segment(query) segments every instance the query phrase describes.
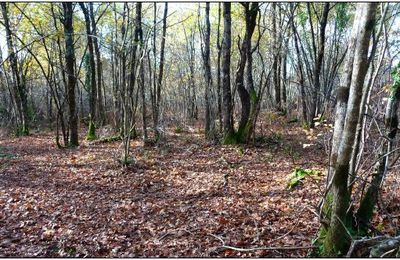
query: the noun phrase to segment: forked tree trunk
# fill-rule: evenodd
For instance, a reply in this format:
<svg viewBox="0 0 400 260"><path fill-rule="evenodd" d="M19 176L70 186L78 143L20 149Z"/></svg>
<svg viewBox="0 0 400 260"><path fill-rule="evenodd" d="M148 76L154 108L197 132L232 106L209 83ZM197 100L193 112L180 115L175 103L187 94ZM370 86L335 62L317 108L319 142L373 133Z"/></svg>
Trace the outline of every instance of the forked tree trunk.
<svg viewBox="0 0 400 260"><path fill-rule="evenodd" d="M344 125L344 129L338 151L337 161L334 168L334 172L332 178L332 189L328 196L332 197L331 213L329 227L325 227L327 231L324 241L324 248L322 254L328 256L333 256L342 255L346 253L350 245L351 239L348 234L349 227L352 227L351 214L347 213L350 203L350 194L347 188L347 185L352 148L354 144L355 133L360 109L361 97L366 73L368 69L368 51L371 33L373 26L377 3L363 3L357 5L357 12L362 12L360 19L360 28L357 40L354 57L353 69L346 115Z"/></svg>

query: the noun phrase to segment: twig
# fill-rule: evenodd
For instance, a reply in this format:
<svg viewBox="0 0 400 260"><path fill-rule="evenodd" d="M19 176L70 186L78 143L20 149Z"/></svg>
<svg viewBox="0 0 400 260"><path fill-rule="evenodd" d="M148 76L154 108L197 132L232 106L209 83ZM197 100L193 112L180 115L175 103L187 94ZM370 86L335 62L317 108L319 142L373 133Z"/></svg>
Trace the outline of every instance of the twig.
<svg viewBox="0 0 400 260"><path fill-rule="evenodd" d="M223 245L224 247L225 243L224 240L220 237L210 233L209 235L219 240L219 242L220 240Z"/></svg>
<svg viewBox="0 0 400 260"><path fill-rule="evenodd" d="M318 248L315 246L291 246L273 247L264 247L246 248L241 248L230 246L226 246L224 245L220 248L235 250L235 251L246 252L261 250L294 250L305 249Z"/></svg>
<svg viewBox="0 0 400 260"><path fill-rule="evenodd" d="M380 258L382 258L391 253L398 249L399 248L395 248L393 249L388 251L381 255Z"/></svg>
<svg viewBox="0 0 400 260"><path fill-rule="evenodd" d="M340 218L336 215L335 216L337 219L341 224L345 230L350 239L353 240L353 238L351 234L350 233L350 232Z"/></svg>

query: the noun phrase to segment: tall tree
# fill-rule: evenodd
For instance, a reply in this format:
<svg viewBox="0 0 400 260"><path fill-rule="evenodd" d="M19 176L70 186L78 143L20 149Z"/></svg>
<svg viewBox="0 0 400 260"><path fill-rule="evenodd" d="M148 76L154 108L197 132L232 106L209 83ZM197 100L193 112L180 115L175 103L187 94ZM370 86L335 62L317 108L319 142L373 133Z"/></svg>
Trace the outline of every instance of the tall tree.
<svg viewBox="0 0 400 260"><path fill-rule="evenodd" d="M318 110L318 96L321 88L320 83L321 71L323 63L324 54L325 46L325 41L326 29L330 7L330 3L328 1L324 6L322 15L319 21L319 37L318 50L317 50L315 37L314 34L312 20L311 5L314 3L307 3L307 7L309 15L310 26L311 30L312 42L314 56L314 60L313 83L314 87L313 91L310 116L309 119L309 123L310 127L314 127L314 118L317 114Z"/></svg>
<svg viewBox="0 0 400 260"><path fill-rule="evenodd" d="M23 135L29 135L28 118L28 113L27 94L26 87L24 82L21 78L21 70L18 65L18 58L16 53L14 44L12 31L10 26L7 3L1 3L1 6L4 23L3 24L5 28L6 34L7 49L10 63L11 71L11 80L13 87L11 88L14 95L15 103L18 117L17 124L17 133Z"/></svg>
<svg viewBox="0 0 400 260"><path fill-rule="evenodd" d="M236 73L236 78L235 83L237 88L241 103L241 114L237 136L237 142L245 142L247 139L250 132L250 125L248 124L250 116L251 107L255 108L255 104L257 101L257 96L255 92L253 84L252 67L252 52L251 41L253 33L255 29L258 10L258 3L241 3L244 9L245 18L246 24L245 29L246 27L245 35L239 50L240 54L240 61ZM245 77L245 69L247 63L247 88L246 88L244 79Z"/></svg>
<svg viewBox="0 0 400 260"><path fill-rule="evenodd" d="M98 38L97 27L97 21L96 21L94 12L93 7L93 2L88 3L89 7L90 21L92 29L91 32L93 40L93 43L96 59L97 85L97 101L98 109L95 110L98 112L97 118L98 124L101 125L103 124L105 119L104 100L104 96L105 94L103 90L103 86L102 82L103 78L102 63L100 50L100 46Z"/></svg>
<svg viewBox="0 0 400 260"><path fill-rule="evenodd" d="M165 51L166 35L167 23L168 7L168 3L166 2L164 7L163 20L162 34L160 50L160 54L159 73L157 77L155 72L155 74L154 75L155 79L155 83L157 78L157 82L155 85L154 96L155 94L155 99L154 103L155 103L153 111L153 115L154 127L156 130L157 139L158 139L160 134L158 130L160 114L161 94L162 85L164 70ZM154 59L156 59L155 38L155 29L156 23L154 19L154 39L153 37L154 45Z"/></svg>
<svg viewBox="0 0 400 260"><path fill-rule="evenodd" d="M70 146L79 146L78 135L78 117L76 109L75 90L76 81L76 77L74 68L75 64L75 50L74 39L73 16L73 2L62 2L64 16L63 19L64 30L65 44L65 68L67 76L67 85L69 112L69 122L70 136L69 140Z"/></svg>
<svg viewBox="0 0 400 260"><path fill-rule="evenodd" d="M206 27L205 32L203 36L204 42L204 51L202 47L203 64L204 70L204 75L206 83L205 98L206 105L205 126L205 132L206 138L212 140L216 140L215 114L213 93L212 86L212 80L210 60L210 38L211 28L209 15L210 11L210 3L206 1L205 14L205 21Z"/></svg>
<svg viewBox="0 0 400 260"><path fill-rule="evenodd" d="M223 4L224 32L223 31L222 52L222 82L223 104L223 112L224 134L224 143L230 143L234 137L232 106L232 98L231 89L230 74L231 52L231 3L225 1Z"/></svg>
<svg viewBox="0 0 400 260"><path fill-rule="evenodd" d="M88 49L89 53L88 52L89 65L87 69L87 73L89 76L89 88L90 93L89 98L90 116L89 127L87 136L87 140L92 140L96 139L95 128L96 117L97 99L96 73L96 69L94 52L93 39L91 25L91 21L90 17L89 12L85 4L81 2L79 4L84 14L85 23Z"/></svg>
<svg viewBox="0 0 400 260"><path fill-rule="evenodd" d="M349 165L351 158L352 146L353 148L356 129L360 108L362 91L364 83L364 79L368 69L368 51L371 33L373 29L377 3L362 3L357 5L357 12L361 12L360 19L360 28L356 43L349 95L343 133L340 142L337 159L334 163L334 171L332 177L332 185L331 192L327 195L332 197L331 212L328 227L322 227L327 230L324 242L324 249L323 254L329 256L334 256L341 255L346 253L350 245L351 238L348 233L348 227L352 226L351 214L348 213L351 195L347 188L349 173Z"/></svg>
<svg viewBox="0 0 400 260"><path fill-rule="evenodd" d="M221 4L219 1L218 6L218 14L217 35L217 51L218 49L217 58L217 102L218 110L219 128L219 132L222 132L222 127L223 123L222 116L222 108L221 87L221 45L220 36L221 16Z"/></svg>

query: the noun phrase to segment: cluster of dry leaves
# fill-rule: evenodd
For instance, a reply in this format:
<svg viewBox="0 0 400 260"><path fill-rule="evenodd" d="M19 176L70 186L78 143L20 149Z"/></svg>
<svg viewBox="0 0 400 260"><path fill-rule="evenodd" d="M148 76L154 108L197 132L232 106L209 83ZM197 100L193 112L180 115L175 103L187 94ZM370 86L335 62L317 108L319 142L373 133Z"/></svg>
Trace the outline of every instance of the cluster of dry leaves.
<svg viewBox="0 0 400 260"><path fill-rule="evenodd" d="M279 246L310 246L319 226L316 210L325 180L307 178L292 191L287 188L288 176L296 167L325 170L327 158L325 144L321 131L306 135L300 127L293 124L270 130L264 135L272 137L255 146L228 146L207 144L199 131L179 133L169 132L165 144L159 147L144 147L140 141L132 141L132 151L136 158L136 163L128 168L121 168L117 159L120 155L119 142L103 143L83 143L77 149L58 149L54 144L54 133L43 133L0 141L1 153L14 155L0 158L0 256L39 257L118 257L163 256L198 257L231 256L235 257L282 256L286 257L307 256L308 249L288 250L263 250L239 251L221 246L244 248Z"/></svg>

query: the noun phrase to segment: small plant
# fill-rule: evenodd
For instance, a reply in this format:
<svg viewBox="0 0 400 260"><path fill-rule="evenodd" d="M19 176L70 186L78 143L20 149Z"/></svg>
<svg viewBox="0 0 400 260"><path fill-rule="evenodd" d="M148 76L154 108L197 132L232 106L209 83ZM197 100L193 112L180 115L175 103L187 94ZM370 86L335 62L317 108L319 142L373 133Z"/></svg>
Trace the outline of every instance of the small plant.
<svg viewBox="0 0 400 260"><path fill-rule="evenodd" d="M11 159L16 157L17 156L13 154L1 153L0 154L0 158L2 158Z"/></svg>
<svg viewBox="0 0 400 260"><path fill-rule="evenodd" d="M237 152L238 150L239 155L242 156L245 154L245 150L243 146L239 146Z"/></svg>
<svg viewBox="0 0 400 260"><path fill-rule="evenodd" d="M310 127L308 123L304 121L302 124L302 128L308 131L309 129L310 131Z"/></svg>
<svg viewBox="0 0 400 260"><path fill-rule="evenodd" d="M321 175L321 171L317 170L309 169L296 168L291 175L289 175L288 185L288 189L291 190L299 184L305 177L310 176L317 176Z"/></svg>
<svg viewBox="0 0 400 260"><path fill-rule="evenodd" d="M93 121L91 120L90 119L88 133L86 137L87 142L88 141L92 141L96 139L97 139L95 131L96 131L96 127Z"/></svg>
<svg viewBox="0 0 400 260"><path fill-rule="evenodd" d="M177 126L174 131L175 133L179 134L184 132L183 128L179 126Z"/></svg>

